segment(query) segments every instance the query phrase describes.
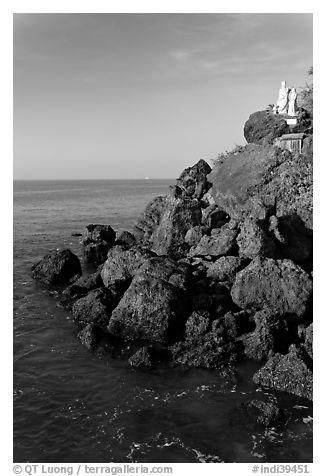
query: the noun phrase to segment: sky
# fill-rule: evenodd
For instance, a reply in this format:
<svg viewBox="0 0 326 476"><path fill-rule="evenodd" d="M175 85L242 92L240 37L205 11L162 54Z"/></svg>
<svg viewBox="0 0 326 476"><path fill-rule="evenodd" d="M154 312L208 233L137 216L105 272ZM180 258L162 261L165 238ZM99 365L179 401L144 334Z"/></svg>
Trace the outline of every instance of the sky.
<svg viewBox="0 0 326 476"><path fill-rule="evenodd" d="M67 13L15 13L14 19L14 179L104 179L175 178L186 168L202 158L210 162L219 153L244 143L243 126L250 114L276 101L281 81L285 79L290 87L302 88L307 80L307 70L312 64L312 14L302 13L259 14L185 13L175 14L155 13Z"/></svg>

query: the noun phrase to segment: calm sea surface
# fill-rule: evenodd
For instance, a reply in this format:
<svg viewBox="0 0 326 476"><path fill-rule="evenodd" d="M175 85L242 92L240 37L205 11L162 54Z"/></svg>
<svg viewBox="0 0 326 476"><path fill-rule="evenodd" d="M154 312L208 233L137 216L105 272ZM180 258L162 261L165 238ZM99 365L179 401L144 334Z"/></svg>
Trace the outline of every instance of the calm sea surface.
<svg viewBox="0 0 326 476"><path fill-rule="evenodd" d="M242 363L237 378L222 377L215 371L195 369L158 367L154 370L136 370L128 368L125 361L90 353L76 340L76 328L69 313L61 308L59 302L30 278L30 267L51 249L69 247L81 258L80 238L70 236L81 231L89 223L108 223L118 232L131 228L144 207L153 196L167 193L171 181L165 180L105 181L19 181L14 184L14 462L263 462L308 462L312 460L312 445L311 410L304 401L281 395L281 401L287 415L287 422L281 432L274 429L264 431L251 428L239 417L236 409L241 403L261 396L259 389L251 383L251 374L258 366L253 363Z"/></svg>

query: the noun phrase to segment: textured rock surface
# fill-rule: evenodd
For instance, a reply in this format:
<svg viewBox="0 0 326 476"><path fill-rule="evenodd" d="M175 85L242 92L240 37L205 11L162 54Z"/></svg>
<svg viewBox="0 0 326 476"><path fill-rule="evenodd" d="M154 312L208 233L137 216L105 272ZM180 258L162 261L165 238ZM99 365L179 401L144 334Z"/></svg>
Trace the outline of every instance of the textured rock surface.
<svg viewBox="0 0 326 476"><path fill-rule="evenodd" d="M239 230L229 229L228 223L220 228L214 229L211 232L211 236L204 235L196 246L191 248L188 256L203 256L208 255L212 256L217 257L227 254L233 249L236 244L236 238Z"/></svg>
<svg viewBox="0 0 326 476"><path fill-rule="evenodd" d="M276 115L272 112L266 111L258 111L250 115L244 126L244 136L248 143L265 144L273 144L276 139L284 134L293 133L298 133L300 132L307 133L311 132L312 122L308 114L298 116L300 117L297 125L293 127L289 127L284 116Z"/></svg>
<svg viewBox="0 0 326 476"><path fill-rule="evenodd" d="M126 339L145 339L164 343L175 340L182 331L184 324L188 307L185 293L182 288L187 278L183 276L177 265L173 266L171 260L165 260L162 257L161 261L154 259L144 265L135 276L120 302L113 312L110 320L109 331L113 334Z"/></svg>
<svg viewBox="0 0 326 476"><path fill-rule="evenodd" d="M282 411L279 406L275 397L269 397L268 401L258 400L252 400L241 405L242 410L246 417L255 425L261 425L264 427L274 427L280 424L284 421L284 415Z"/></svg>
<svg viewBox="0 0 326 476"><path fill-rule="evenodd" d="M213 263L208 266L207 271L207 277L219 281L228 281L233 282L236 276L237 272L241 270L245 265L246 261L242 258L234 256L224 256L219 258Z"/></svg>
<svg viewBox="0 0 326 476"><path fill-rule="evenodd" d="M284 218L296 216L301 220L306 229L312 229L312 160L303 156L294 156L288 151L275 147L250 144L237 151L229 153L223 161L215 167L209 176L209 180L213 183L212 193L218 205L234 219L242 220L249 216L261 220L272 214Z"/></svg>
<svg viewBox="0 0 326 476"><path fill-rule="evenodd" d="M82 273L80 262L77 256L67 249L51 252L36 264L32 265L32 277L48 285L63 285L69 283L70 280L77 275L81 275Z"/></svg>
<svg viewBox="0 0 326 476"><path fill-rule="evenodd" d="M75 302L72 308L72 312L75 320L81 324L84 325L88 323L96 324L104 329L108 325L112 311L118 302L118 297L108 290L104 288L91 291L86 296L79 299Z"/></svg>
<svg viewBox="0 0 326 476"><path fill-rule="evenodd" d="M265 231L261 223L248 217L241 225L239 234L237 237L237 242L239 249L239 256L253 259L257 256L268 257L280 257L277 251L275 242Z"/></svg>
<svg viewBox="0 0 326 476"><path fill-rule="evenodd" d="M272 356L275 352L286 352L290 343L287 325L283 318L269 310L265 309L256 313L254 319L256 326L254 331L243 336L241 339L244 345L244 354L249 358L257 360L262 360Z"/></svg>
<svg viewBox="0 0 326 476"><path fill-rule="evenodd" d="M168 254L174 258L180 258L186 255L188 248L185 242L185 235L189 229L201 224L201 209L199 201L185 198L180 198L168 197L166 201L166 205L159 224L151 238L151 249L159 255L163 255Z"/></svg>
<svg viewBox="0 0 326 476"><path fill-rule="evenodd" d="M129 358L128 362L131 367L143 368L146 367L152 367L153 361L152 350L149 346L146 346L142 347L134 354Z"/></svg>
<svg viewBox="0 0 326 476"><path fill-rule="evenodd" d="M205 311L194 311L187 320L185 326L185 338L189 340L193 340L204 334L208 331L210 323L210 316L209 312Z"/></svg>
<svg viewBox="0 0 326 476"><path fill-rule="evenodd" d="M259 310L266 307L279 314L293 314L299 317L303 316L307 309L312 290L312 283L308 274L301 268L289 260L275 260L267 258L255 258L249 265L237 274L234 284L231 290L231 295L234 302L241 308L250 308Z"/></svg>
<svg viewBox="0 0 326 476"><path fill-rule="evenodd" d="M156 255L150 251L137 246L128 248L128 247L118 245L111 248L108 253L107 259L102 268L101 275L103 282L106 287L112 286L125 288L130 282L135 273L147 259L148 259Z"/></svg>
<svg viewBox="0 0 326 476"><path fill-rule="evenodd" d="M269 387L274 389L283 391L312 400L312 385L313 377L309 362L307 362L304 356L299 350L292 346L287 355L277 354L268 361L259 371L254 374L253 379L254 383L258 384L265 387Z"/></svg>
<svg viewBox="0 0 326 476"><path fill-rule="evenodd" d="M211 186L206 177L211 172L211 168L204 159L200 159L194 166L186 168L181 174L179 178L177 179L176 184L180 188L183 195L187 197L200 199L208 190Z"/></svg>
<svg viewBox="0 0 326 476"><path fill-rule="evenodd" d="M100 335L99 331L96 326L92 324L88 324L78 333L77 337L80 341L88 350L94 350L97 346L100 339Z"/></svg>
<svg viewBox="0 0 326 476"><path fill-rule="evenodd" d="M92 263L96 263L101 264L106 260L107 253L109 249L113 244L115 240L116 234L112 227L110 225L96 224L89 224L86 228L84 232L82 241L83 245L83 251L84 257L86 262Z"/></svg>
<svg viewBox="0 0 326 476"><path fill-rule="evenodd" d="M136 239L139 244L144 247L151 247L151 237L153 233L159 224L167 203L167 196L158 196L153 199L146 207L143 213L137 222L134 228L133 232Z"/></svg>

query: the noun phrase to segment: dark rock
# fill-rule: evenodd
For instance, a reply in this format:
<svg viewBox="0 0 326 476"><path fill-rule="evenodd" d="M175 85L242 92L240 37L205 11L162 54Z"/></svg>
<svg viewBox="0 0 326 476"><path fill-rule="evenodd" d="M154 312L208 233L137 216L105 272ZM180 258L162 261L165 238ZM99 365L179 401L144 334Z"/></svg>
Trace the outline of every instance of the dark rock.
<svg viewBox="0 0 326 476"><path fill-rule="evenodd" d="M245 265L248 262L242 258L234 256L223 256L218 259L213 263L209 264L207 271L207 277L219 281L228 281L233 282L236 276L237 272L241 270Z"/></svg>
<svg viewBox="0 0 326 476"><path fill-rule="evenodd" d="M94 263L98 264L102 263L106 260L108 252L108 251L110 247L105 241L99 241L101 242L91 243L83 246L83 253L85 261L85 262L90 263Z"/></svg>
<svg viewBox="0 0 326 476"><path fill-rule="evenodd" d="M239 234L237 237L237 242L239 249L239 256L253 259L252 258L258 256L275 258L276 257L280 257L277 251L275 242L264 230L262 224L256 220L247 217L241 225Z"/></svg>
<svg viewBox="0 0 326 476"><path fill-rule="evenodd" d="M106 259L109 248L113 245L115 240L116 234L110 225L95 224L89 224L86 228L83 237L83 251L84 257L86 262L91 263L95 263L102 264Z"/></svg>
<svg viewBox="0 0 326 476"><path fill-rule="evenodd" d="M277 218L276 216L271 216L269 220L269 229L279 243L279 248L284 258L288 258L299 264L306 265L308 260L311 259L313 242L312 244L312 232L306 228L301 219L297 215Z"/></svg>
<svg viewBox="0 0 326 476"><path fill-rule="evenodd" d="M162 216L166 208L167 204L168 196L158 196L151 201L146 207L144 212L136 224L134 228L134 235L137 241L141 246L146 247L151 247L151 238L153 233L159 225Z"/></svg>
<svg viewBox="0 0 326 476"><path fill-rule="evenodd" d="M284 422L285 417L282 411L278 405L276 397L269 397L268 401L258 400L252 400L241 405L242 412L244 413L245 417L249 419L249 423L250 423L254 426L272 427L278 426Z"/></svg>
<svg viewBox="0 0 326 476"><path fill-rule="evenodd" d="M189 283L191 279L191 270L189 265L185 263L181 263L174 260L166 256L161 256L157 257L150 258L144 262L144 263L138 271L137 274L141 275L145 277L161 279L168 282L177 288L181 290L186 291L188 287Z"/></svg>
<svg viewBox="0 0 326 476"><path fill-rule="evenodd" d="M184 257L188 249L188 246L185 242L185 235L189 229L201 224L201 209L198 201L184 198L177 198L169 197L166 202L165 212L162 215L160 223L154 232L151 238L151 249L159 255L165 255L167 254L176 259Z"/></svg>
<svg viewBox="0 0 326 476"><path fill-rule="evenodd" d="M236 238L239 231L234 229L229 229L228 223L220 228L211 230L211 236L203 236L197 246L191 248L189 252L189 256L203 256L208 255L212 256L217 257L230 253L236 244Z"/></svg>
<svg viewBox="0 0 326 476"><path fill-rule="evenodd" d="M244 345L244 352L245 356L251 359L260 360L266 359L278 352L286 352L289 346L290 341L287 324L282 317L277 315L269 310L265 309L255 314L254 319L256 326L254 331L241 337L241 339Z"/></svg>
<svg viewBox="0 0 326 476"><path fill-rule="evenodd" d="M71 285L63 291L60 300L66 309L70 310L74 300L78 299L86 295L90 291L98 288L103 286L103 282L100 274L100 270L97 270L96 272L86 276L83 276L78 279Z"/></svg>
<svg viewBox="0 0 326 476"><path fill-rule="evenodd" d="M190 246L194 246L198 244L204 234L205 228L202 226L196 226L194 227L189 229L186 234L185 237L185 242Z"/></svg>
<svg viewBox="0 0 326 476"><path fill-rule="evenodd" d="M307 327L300 327L299 325L298 333L300 338L304 341L302 346L305 350L311 359L313 358L313 323L312 323Z"/></svg>
<svg viewBox="0 0 326 476"><path fill-rule="evenodd" d="M172 362L185 365L192 367L219 368L223 365L228 364L235 361L237 354L236 344L231 340L229 341L222 337L213 335L213 332L209 332L194 341L188 340L184 342L176 342L170 349L172 358Z"/></svg>
<svg viewBox="0 0 326 476"><path fill-rule="evenodd" d="M121 245L123 245L129 247L136 245L136 239L134 235L128 231L123 231L119 236L116 241L116 244Z"/></svg>
<svg viewBox="0 0 326 476"><path fill-rule="evenodd" d="M182 190L183 195L190 198L195 198L200 199L208 190L211 186L206 177L211 171L211 168L204 159L200 159L194 166L186 168L181 174L176 183L178 187Z"/></svg>
<svg viewBox="0 0 326 476"><path fill-rule="evenodd" d="M264 366L254 374L253 379L254 383L267 387L286 392L312 400L312 388L313 378L310 361L308 362L302 352L292 345L287 355L276 354L275 356L268 360Z"/></svg>
<svg viewBox="0 0 326 476"><path fill-rule="evenodd" d="M273 144L274 140L284 134L289 132L289 128L284 117L280 115L275 115L274 113L265 111L258 111L250 115L244 126L244 136L248 143L263 144Z"/></svg>
<svg viewBox="0 0 326 476"><path fill-rule="evenodd" d="M300 114L298 117L298 122L296 126L289 126L286 121L286 117L280 115L276 115L269 111L258 111L250 115L244 126L244 136L248 143L262 144L273 144L277 138L281 137L283 134L294 133L308 133L311 131L312 121L309 115Z"/></svg>
<svg viewBox="0 0 326 476"><path fill-rule="evenodd" d="M127 288L133 276L146 260L154 256L154 253L146 249L136 246L128 248L128 247L118 245L111 248L108 253L107 259L102 268L101 275L103 282L106 287L114 286L119 287L123 290Z"/></svg>
<svg viewBox="0 0 326 476"><path fill-rule="evenodd" d="M105 329L109 323L110 318L112 311L118 303L119 299L112 291L105 288L101 288L89 292L86 296L79 299L73 304L72 311L75 320L82 325L86 325L88 323L95 324Z"/></svg>
<svg viewBox="0 0 326 476"><path fill-rule="evenodd" d="M278 217L284 217L296 215L301 219L306 228L312 229L312 162L302 155L294 156L288 151L275 147L249 144L237 152L230 152L225 159L215 167L209 176L209 180L213 183L213 193L216 203L234 219L242 221L246 217L250 216L261 221L274 214Z"/></svg>
<svg viewBox="0 0 326 476"><path fill-rule="evenodd" d="M204 334L208 331L210 324L210 313L204 310L200 310L202 311L197 311L193 312L187 320L185 326L185 339L190 340L196 340L200 336Z"/></svg>
<svg viewBox="0 0 326 476"><path fill-rule="evenodd" d="M97 327L92 324L88 324L78 333L77 337L84 346L89 350L94 350L97 346L100 339L100 335L99 330Z"/></svg>
<svg viewBox="0 0 326 476"><path fill-rule="evenodd" d="M289 260L276 260L257 257L245 268L237 274L234 284L231 290L231 295L234 303L241 308L250 308L258 310L267 307L277 314L291 314L300 317L304 315L307 310L309 301L312 291L312 282L308 274L301 268Z"/></svg>
<svg viewBox="0 0 326 476"><path fill-rule="evenodd" d="M152 348L148 346L145 346L140 348L137 352L130 357L128 361L130 366L140 368L148 367L152 367L153 361L153 355Z"/></svg>
<svg viewBox="0 0 326 476"><path fill-rule="evenodd" d="M74 237L80 237L84 235L81 233L72 233L71 236Z"/></svg>
<svg viewBox="0 0 326 476"><path fill-rule="evenodd" d="M70 251L70 249L61 250L53 251L48 254L40 261L32 266L32 277L40 281L44 284L51 285L63 285L69 283L74 276L83 274L82 273L80 262L77 256Z"/></svg>
<svg viewBox="0 0 326 476"><path fill-rule="evenodd" d="M92 243L100 242L104 241L111 246L113 245L116 237L116 233L110 225L96 224L89 224L85 229L83 236L83 244L86 245Z"/></svg>
<svg viewBox="0 0 326 476"><path fill-rule="evenodd" d="M113 312L109 326L109 331L114 335L131 340L141 339L164 343L176 340L178 335L182 333L188 309L186 294L182 288L187 279L180 271L180 267L171 265L171 260L166 259L166 267L161 257L161 261L154 259L144 264L135 276L120 302Z"/></svg>

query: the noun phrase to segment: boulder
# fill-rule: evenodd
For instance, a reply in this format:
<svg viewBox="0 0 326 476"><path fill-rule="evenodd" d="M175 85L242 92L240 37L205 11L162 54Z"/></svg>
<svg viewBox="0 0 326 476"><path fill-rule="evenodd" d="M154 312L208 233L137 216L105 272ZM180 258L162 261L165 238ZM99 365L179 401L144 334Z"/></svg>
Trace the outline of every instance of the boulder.
<svg viewBox="0 0 326 476"><path fill-rule="evenodd" d="M185 237L185 241L189 246L193 246L197 245L205 233L204 234L205 228L206 227L200 226L196 226L194 227L189 229L186 234Z"/></svg>
<svg viewBox="0 0 326 476"><path fill-rule="evenodd" d="M230 152L223 161L215 166L208 179L213 183L212 193L217 204L234 219L241 221L250 216L259 220L263 220L273 214L279 217L286 217L296 215L300 218L307 229L312 229L312 161L302 155L295 156L288 151L275 147L249 144L238 151Z"/></svg>
<svg viewBox="0 0 326 476"><path fill-rule="evenodd" d="M184 257L189 247L185 242L185 237L188 230L201 224L201 209L198 201L186 198L179 198L169 197L166 201L165 210L161 217L161 221L151 237L151 250L160 255L169 255L176 259Z"/></svg>
<svg viewBox="0 0 326 476"><path fill-rule="evenodd" d="M137 351L129 358L128 362L131 367L141 368L152 367L153 363L153 353L152 348L148 346L143 346L145 347L142 347Z"/></svg>
<svg viewBox="0 0 326 476"><path fill-rule="evenodd" d="M127 288L130 283L133 276L146 260L154 256L154 253L138 246L129 247L117 245L109 250L107 258L102 268L101 275L103 282L106 287L114 286L123 290Z"/></svg>
<svg viewBox="0 0 326 476"><path fill-rule="evenodd" d="M312 400L312 396L313 376L311 368L311 363L307 361L303 353L294 346L290 346L289 353L285 355L277 354L267 361L267 363L259 370L254 374L253 379L254 383L258 384L264 387L272 388L276 390L287 392L292 394Z"/></svg>
<svg viewBox="0 0 326 476"><path fill-rule="evenodd" d="M235 362L237 354L237 349L234 342L223 337L217 336L212 332L208 332L194 340L181 341L176 343L170 347L172 362L193 367L199 367L215 369L232 362Z"/></svg>
<svg viewBox="0 0 326 476"><path fill-rule="evenodd" d="M89 224L86 228L84 233L82 242L83 244L83 251L84 257L86 262L92 263L96 263L101 264L106 260L107 253L109 249L114 243L116 234L110 225L95 224Z"/></svg>
<svg viewBox="0 0 326 476"><path fill-rule="evenodd" d="M105 241L107 244L112 246L114 242L116 237L116 233L110 225L96 224L89 224L85 229L83 236L83 244L86 245L92 243Z"/></svg>
<svg viewBox="0 0 326 476"><path fill-rule="evenodd" d="M136 245L136 239L134 235L128 231L123 231L118 237L116 240L116 244L117 244L129 247Z"/></svg>
<svg viewBox="0 0 326 476"><path fill-rule="evenodd" d="M95 324L100 327L106 329L109 322L112 311L115 308L119 301L119 297L111 291L105 288L100 288L89 292L86 296L79 299L73 304L72 311L75 321L84 326L88 324Z"/></svg>
<svg viewBox="0 0 326 476"><path fill-rule="evenodd" d="M272 112L268 111L258 111L250 115L244 126L244 137L248 143L263 144L273 144L275 139L289 132L289 128L285 119L284 116L276 115Z"/></svg>
<svg viewBox="0 0 326 476"><path fill-rule="evenodd" d="M305 133L310 131L312 126L312 121L309 114L300 114L298 117L298 121L297 125L291 127L287 124L286 119L283 115L276 115L271 111L258 111L250 115L244 126L244 136L248 143L262 144L273 144L277 138L281 137L283 134L294 133Z"/></svg>
<svg viewBox="0 0 326 476"><path fill-rule="evenodd" d="M200 336L206 333L210 326L210 316L209 312L205 310L199 311L194 311L187 320L185 326L185 340L196 340Z"/></svg>
<svg viewBox="0 0 326 476"><path fill-rule="evenodd" d="M254 426L262 426L266 428L274 427L284 423L285 417L283 412L279 406L276 398L270 395L267 401L255 399L245 403L241 404L241 409L244 415L249 421L250 424Z"/></svg>
<svg viewBox="0 0 326 476"><path fill-rule="evenodd" d="M95 271L97 272L84 276L82 276L78 279L71 285L64 290L60 298L60 301L66 309L71 310L72 305L74 301L84 296L89 292L95 289L99 288L103 286L103 282L101 277L100 270Z"/></svg>
<svg viewBox="0 0 326 476"><path fill-rule="evenodd" d="M237 272L243 268L248 261L240 257L232 256L224 256L219 258L213 263L209 264L207 271L207 277L214 280L219 281L225 281L234 282Z"/></svg>
<svg viewBox="0 0 326 476"><path fill-rule="evenodd" d="M237 242L239 249L239 256L252 259L258 256L275 258L276 257L280 257L276 247L275 241L266 233L261 223L258 221L251 218L246 218L240 227L240 232L237 238Z"/></svg>
<svg viewBox="0 0 326 476"><path fill-rule="evenodd" d="M300 326L299 325L298 332L299 337L303 342L302 346L312 360L313 356L313 323L311 323L308 327Z"/></svg>
<svg viewBox="0 0 326 476"><path fill-rule="evenodd" d="M249 358L260 361L272 356L277 352L286 352L289 346L290 341L287 324L282 317L265 308L264 310L258 312L254 315L254 319L256 327L253 332L241 336L241 340L244 346L244 355Z"/></svg>
<svg viewBox="0 0 326 476"><path fill-rule="evenodd" d="M77 335L77 337L84 346L89 350L94 350L97 346L100 339L100 332L98 328L92 324L87 324Z"/></svg>
<svg viewBox="0 0 326 476"><path fill-rule="evenodd" d="M303 316L307 310L312 291L312 282L309 275L301 268L289 260L276 260L257 257L245 268L236 275L236 278L231 290L231 295L234 303L241 308L249 308L257 310L267 307L277 314L290 314L294 317L299 318Z"/></svg>
<svg viewBox="0 0 326 476"><path fill-rule="evenodd" d="M194 166L186 168L181 174L179 178L177 179L176 184L181 190L182 194L187 197L192 198L201 199L211 186L206 177L211 172L211 168L204 159L200 159Z"/></svg>
<svg viewBox="0 0 326 476"><path fill-rule="evenodd" d="M174 267L169 259L161 258L161 261L153 259L143 265L133 279L131 284L112 314L109 326L110 333L128 340L140 339L163 343L167 343L177 339L183 331L185 320L188 312L188 305L185 292L182 288L187 280L186 276L182 277L179 266Z"/></svg>
<svg viewBox="0 0 326 476"><path fill-rule="evenodd" d="M188 254L190 256L202 256L209 255L214 257L218 257L229 253L233 250L236 245L236 238L239 230L234 229L230 229L227 224L219 228L211 230L211 236L204 235L201 239L199 243L195 246L191 248Z"/></svg>
<svg viewBox="0 0 326 476"><path fill-rule="evenodd" d="M63 285L69 283L72 279L72 278L82 274L81 264L77 256L68 249L58 250L51 252L45 256L37 263L32 266L32 277L47 285Z"/></svg>
<svg viewBox="0 0 326 476"><path fill-rule="evenodd" d="M133 232L136 239L137 243L144 247L151 247L151 238L154 231L155 231L159 224L166 207L168 196L159 196L153 199L146 207L143 213L139 219L134 227Z"/></svg>

